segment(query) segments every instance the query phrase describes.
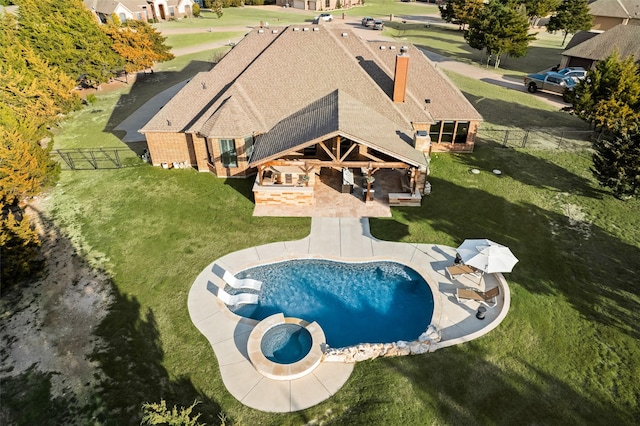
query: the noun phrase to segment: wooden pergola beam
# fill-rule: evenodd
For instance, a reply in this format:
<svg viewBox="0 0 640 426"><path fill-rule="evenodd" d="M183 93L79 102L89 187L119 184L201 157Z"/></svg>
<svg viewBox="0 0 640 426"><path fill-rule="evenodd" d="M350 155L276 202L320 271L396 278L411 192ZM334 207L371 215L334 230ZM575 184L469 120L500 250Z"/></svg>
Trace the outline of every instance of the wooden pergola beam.
<svg viewBox="0 0 640 426"><path fill-rule="evenodd" d="M387 168L408 169L413 167L403 162L382 162L360 161L332 161L314 160L311 159L307 160L274 160L266 162L257 167L282 166L296 166L309 167L307 166L334 167L361 168Z"/></svg>

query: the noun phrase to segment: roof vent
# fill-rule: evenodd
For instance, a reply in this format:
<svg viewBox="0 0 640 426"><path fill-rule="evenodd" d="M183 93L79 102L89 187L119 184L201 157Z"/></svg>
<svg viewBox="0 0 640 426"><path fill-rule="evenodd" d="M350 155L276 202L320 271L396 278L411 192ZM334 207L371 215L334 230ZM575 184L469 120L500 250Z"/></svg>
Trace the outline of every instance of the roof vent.
<svg viewBox="0 0 640 426"><path fill-rule="evenodd" d="M426 100L425 98L425 103L428 104L432 103L431 102L431 99L427 98Z"/></svg>
<svg viewBox="0 0 640 426"><path fill-rule="evenodd" d="M277 34L278 32L278 30L274 29L273 31L272 29L272 34Z"/></svg>
<svg viewBox="0 0 640 426"><path fill-rule="evenodd" d="M207 89L206 83L204 82L202 82L201 85L202 85L202 89Z"/></svg>
<svg viewBox="0 0 640 426"><path fill-rule="evenodd" d="M383 46L378 47L381 49L379 50L386 50L386 48L387 47Z"/></svg>
<svg viewBox="0 0 640 426"><path fill-rule="evenodd" d="M347 37L348 35L348 33L344 32L342 33L341 34L342 37Z"/></svg>
<svg viewBox="0 0 640 426"><path fill-rule="evenodd" d="M319 28L315 27L313 29L314 33L315 32L319 31Z"/></svg>
<svg viewBox="0 0 640 426"><path fill-rule="evenodd" d="M302 31L306 31L305 32L310 30L308 29L310 28L306 27L302 29L304 30Z"/></svg>
<svg viewBox="0 0 640 426"><path fill-rule="evenodd" d="M396 46L390 46L389 49L391 50L395 50L396 48Z"/></svg>
<svg viewBox="0 0 640 426"><path fill-rule="evenodd" d="M408 47L406 46L402 46L400 49L400 54L404 54L408 52Z"/></svg>
<svg viewBox="0 0 640 426"><path fill-rule="evenodd" d="M169 120L167 120L167 125L170 126L171 126L171 121Z"/></svg>
<svg viewBox="0 0 640 426"><path fill-rule="evenodd" d="M264 30L260 29L258 31L259 34L263 34L264 32Z"/></svg>
<svg viewBox="0 0 640 426"><path fill-rule="evenodd" d="M296 27L295 28L294 26L293 31L300 31L300 28Z"/></svg>

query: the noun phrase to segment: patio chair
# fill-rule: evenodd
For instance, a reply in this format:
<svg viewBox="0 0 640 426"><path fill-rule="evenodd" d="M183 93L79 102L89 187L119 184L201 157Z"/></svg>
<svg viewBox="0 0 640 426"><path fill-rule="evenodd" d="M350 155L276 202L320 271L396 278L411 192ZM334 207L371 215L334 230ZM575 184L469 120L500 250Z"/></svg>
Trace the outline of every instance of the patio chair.
<svg viewBox="0 0 640 426"><path fill-rule="evenodd" d="M238 279L232 274L216 264L213 266L212 271L213 273L224 280L226 284L235 289L247 289L260 290L263 283L261 281L248 278L242 279Z"/></svg>
<svg viewBox="0 0 640 426"><path fill-rule="evenodd" d="M456 298L459 303L465 303L469 300L474 300L479 302L490 308L496 307L497 303L497 297L499 294L499 287L495 287L484 292L471 288L456 288Z"/></svg>
<svg viewBox="0 0 640 426"><path fill-rule="evenodd" d="M218 288L216 296L223 302L227 305L232 306L247 304L257 304L259 297L257 294L243 293L231 295L220 288Z"/></svg>
<svg viewBox="0 0 640 426"><path fill-rule="evenodd" d="M455 265L446 267L446 271L451 279L455 279L456 276L470 274L474 275L478 275L480 271L470 266L462 264Z"/></svg>

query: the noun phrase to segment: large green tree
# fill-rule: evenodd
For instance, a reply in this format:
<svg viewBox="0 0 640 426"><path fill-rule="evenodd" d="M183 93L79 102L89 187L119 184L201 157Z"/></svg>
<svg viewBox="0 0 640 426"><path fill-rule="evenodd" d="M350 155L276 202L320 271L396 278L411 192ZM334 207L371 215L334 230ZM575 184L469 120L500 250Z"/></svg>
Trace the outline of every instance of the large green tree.
<svg viewBox="0 0 640 426"><path fill-rule="evenodd" d="M481 50L485 50L489 57L487 61L487 66L490 58L494 57L494 67L498 68L503 55L507 54L516 57L520 57L527 53L529 43L535 39L535 34L529 34L529 25L526 17L510 7L503 4L497 0L492 0L486 4L469 24L469 28L465 34L465 38L471 47Z"/></svg>
<svg viewBox="0 0 640 426"><path fill-rule="evenodd" d="M96 19L80 0L18 0L19 7L19 27L22 39L28 42L38 54L49 63L58 67L74 80L81 81L91 85L98 85L109 80L119 71L123 69L124 61L111 47L112 41L101 29Z"/></svg>
<svg viewBox="0 0 640 426"><path fill-rule="evenodd" d="M163 62L175 58L169 51L170 48L165 44L166 37L164 37L149 24L142 21L130 20L120 26L116 21L104 26L105 33L113 40L112 48L125 60L124 70L128 73L150 68L157 62Z"/></svg>
<svg viewBox="0 0 640 426"><path fill-rule="evenodd" d="M461 31L465 29L465 28L479 12L483 8L484 4L483 0L446 0L443 4L439 5L440 14L443 20L447 22L459 25Z"/></svg>
<svg viewBox="0 0 640 426"><path fill-rule="evenodd" d="M623 133L632 128L640 119L640 72L633 56L628 57L624 60L620 59L618 53L614 52L606 59L598 62L594 68L588 71L586 78L578 84L569 98L571 104L570 111L600 130L609 130Z"/></svg>
<svg viewBox="0 0 640 426"><path fill-rule="evenodd" d="M624 132L616 131L597 140L593 145L594 151L592 172L602 186L610 188L616 197L621 199L636 196L640 190L640 121L638 121L632 129L628 129Z"/></svg>
<svg viewBox="0 0 640 426"><path fill-rule="evenodd" d="M536 26L540 18L547 16L551 12L556 10L559 5L561 0L525 0L521 3L526 7L526 12L532 26Z"/></svg>
<svg viewBox="0 0 640 426"><path fill-rule="evenodd" d="M562 31L564 35L562 45L564 45L568 34L574 34L579 31L592 29L593 18L589 13L588 0L563 0L561 4L557 8L556 12L550 19L547 25L547 30L551 32Z"/></svg>

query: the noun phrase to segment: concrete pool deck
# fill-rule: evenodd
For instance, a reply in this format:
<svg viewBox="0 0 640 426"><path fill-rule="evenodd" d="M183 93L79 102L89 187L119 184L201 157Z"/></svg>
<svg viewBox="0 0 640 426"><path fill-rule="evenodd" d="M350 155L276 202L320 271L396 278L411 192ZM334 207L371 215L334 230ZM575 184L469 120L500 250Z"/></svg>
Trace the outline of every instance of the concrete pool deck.
<svg viewBox="0 0 640 426"><path fill-rule="evenodd" d="M434 312L432 323L440 330L441 341L431 346L433 350L461 343L480 337L498 326L507 314L510 303L509 287L501 274L485 274L481 282L478 276L466 276L453 280L446 274L446 267L453 264L455 248L430 244L414 244L380 241L370 235L368 218L321 218L313 217L309 236L300 240L271 243L234 252L214 261L202 271L189 291L188 306L192 322L209 341L216 355L223 381L229 392L243 404L259 410L273 412L289 412L301 410L318 404L336 393L347 381L355 364L335 362L323 362L308 375L294 380L274 380L261 375L250 362L247 350L248 337L259 321L240 317L232 313L215 295L215 287L224 287L224 281L211 271L214 264L234 273L261 264L296 258L324 258L349 261L386 260L396 261L410 266L425 277L434 294ZM475 317L479 303L474 301L461 304L456 301L455 292L460 287L492 288L500 285L500 294L496 307L487 310L484 321Z"/></svg>

